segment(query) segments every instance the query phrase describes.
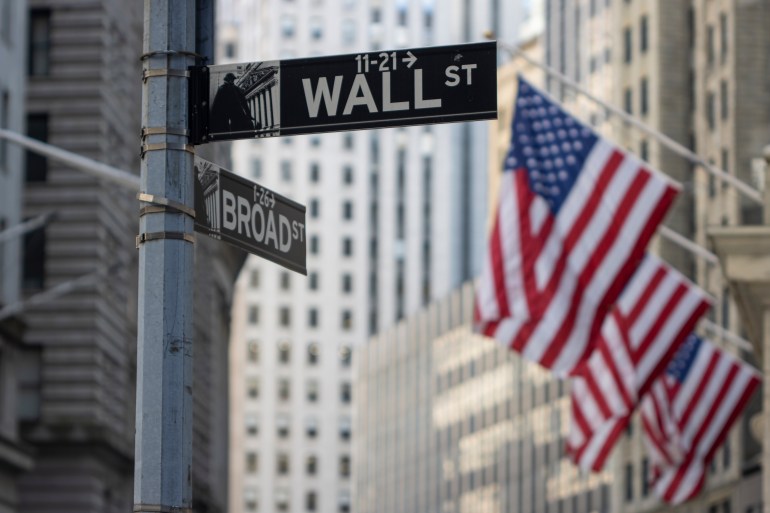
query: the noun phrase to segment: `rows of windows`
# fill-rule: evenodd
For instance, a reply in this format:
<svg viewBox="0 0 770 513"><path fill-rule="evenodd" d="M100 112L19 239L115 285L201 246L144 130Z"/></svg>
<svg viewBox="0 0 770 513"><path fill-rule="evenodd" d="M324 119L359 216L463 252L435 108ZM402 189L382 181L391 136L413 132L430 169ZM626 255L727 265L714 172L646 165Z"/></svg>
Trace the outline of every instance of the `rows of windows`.
<svg viewBox="0 0 770 513"><path fill-rule="evenodd" d="M276 417L276 436L280 439L289 439L291 432L291 420L289 415L285 413L279 413ZM245 413L244 420L244 426L245 432L248 437L255 437L259 435L260 431L260 424L259 416L253 412ZM337 428L337 435L340 441L345 442L349 441L351 437L351 421L348 416L344 415L339 418ZM317 416L309 415L305 418L304 425L304 433L310 439L314 439L318 436L320 431Z"/></svg>
<svg viewBox="0 0 770 513"><path fill-rule="evenodd" d="M281 476L285 476L291 474L290 455L286 452L280 452L276 454L276 473ZM259 474L259 457L256 452L250 451L245 454L245 472L248 474ZM351 469L351 456L347 454L339 455L338 464L338 476L344 478L350 477ZM305 457L304 473L309 476L313 476L317 475L319 464L318 457L312 454Z"/></svg>
<svg viewBox="0 0 770 513"><path fill-rule="evenodd" d="M306 359L306 363L310 365L317 365L320 360L320 348L318 343L312 342L307 345ZM278 362L282 364L288 364L291 360L291 344L287 341L281 341L278 345ZM247 358L250 363L258 363L260 360L260 343L256 340L250 340L247 344ZM338 356L341 366L346 367L350 367L352 356L352 352L350 347L345 345L340 348L338 352Z"/></svg>
<svg viewBox="0 0 770 513"><path fill-rule="evenodd" d="M281 327L290 327L292 324L292 309L287 306L278 307L278 322ZM340 329L347 331L353 329L353 312L349 309L343 309L340 313ZM261 310L259 305L251 305L247 306L247 322L251 325L256 325L260 323L260 316ZM308 312L307 323L309 327L317 328L320 324L319 310L315 307L309 307ZM348 293L352 292L352 276L347 274L342 276L342 288L343 292ZM315 275L313 286L317 287L318 279Z"/></svg>
<svg viewBox="0 0 770 513"><path fill-rule="evenodd" d="M340 289L342 293L349 294L353 292L353 275L347 272L343 272L340 277ZM250 273L249 286L253 289L258 289L261 284L261 277L259 269L253 269ZM318 290L319 286L319 275L317 271L310 271L307 280L309 290ZM280 288L287 291L291 289L291 274L285 271L280 274L279 281ZM253 312L250 308L249 319L249 323L254 324L259 323L258 313L258 309Z"/></svg>
<svg viewBox="0 0 770 513"><path fill-rule="evenodd" d="M247 512L254 512L259 511L259 505L258 494L255 488L247 487L244 491L244 507ZM275 510L282 512L290 511L289 490L282 488L275 489ZM305 511L313 512L318 510L319 498L319 493L313 490L309 490L304 493ZM337 511L341 513L346 513L350 511L350 493L346 490L340 490L338 497L338 502Z"/></svg>

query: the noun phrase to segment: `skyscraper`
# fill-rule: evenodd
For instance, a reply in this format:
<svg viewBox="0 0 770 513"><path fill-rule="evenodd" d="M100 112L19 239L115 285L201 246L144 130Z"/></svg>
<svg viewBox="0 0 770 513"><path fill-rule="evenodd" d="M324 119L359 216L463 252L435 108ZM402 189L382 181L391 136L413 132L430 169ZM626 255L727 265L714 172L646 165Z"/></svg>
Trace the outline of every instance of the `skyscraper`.
<svg viewBox="0 0 770 513"><path fill-rule="evenodd" d="M251 258L240 278L234 320L232 388L231 506L250 512L265 508L346 511L351 505L350 466L352 412L348 392L351 386L350 353L368 337L463 282L477 271L485 241L487 124L477 123L412 127L234 142L234 170L307 206L308 278L287 272L266 261ZM240 32L234 61L247 61L340 54L478 41L489 28L508 39L515 29L516 11L512 2L448 2L320 0L268 1L260 3L230 3L240 9L236 24Z"/></svg>

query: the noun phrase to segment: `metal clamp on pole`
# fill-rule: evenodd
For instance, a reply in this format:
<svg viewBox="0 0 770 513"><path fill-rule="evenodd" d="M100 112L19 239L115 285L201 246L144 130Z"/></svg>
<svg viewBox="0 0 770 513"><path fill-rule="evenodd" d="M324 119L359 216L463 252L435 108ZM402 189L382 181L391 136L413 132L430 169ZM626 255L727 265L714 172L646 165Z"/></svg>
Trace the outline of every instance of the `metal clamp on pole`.
<svg viewBox="0 0 770 513"><path fill-rule="evenodd" d="M157 50L141 54L139 60L142 61L154 57L163 55L164 56L173 56L177 55L184 56L189 56L194 57L202 61L206 61L208 59L202 55L195 52L183 50Z"/></svg>
<svg viewBox="0 0 770 513"><path fill-rule="evenodd" d="M184 151L190 153L194 155L195 154L193 146L189 144L179 143L172 143L164 142L162 143L150 143L142 145L140 155L141 158L144 158L145 154L150 151L169 150Z"/></svg>
<svg viewBox="0 0 770 513"><path fill-rule="evenodd" d="M189 78L190 74L189 71L180 69L158 68L156 69L147 69L143 70L142 75L142 79L145 83L148 78L156 77L173 76L185 78Z"/></svg>
<svg viewBox="0 0 770 513"><path fill-rule="evenodd" d="M161 197L145 193L138 193L136 197L138 200L150 204L150 205L142 207L140 211L140 217L148 213L169 212L183 213L195 219L196 215L195 209L181 203Z"/></svg>
<svg viewBox="0 0 770 513"><path fill-rule="evenodd" d="M192 508L183 508L173 507L162 505L140 504L136 504L133 509L134 513L192 513Z"/></svg>
<svg viewBox="0 0 770 513"><path fill-rule="evenodd" d="M149 136L156 135L174 135L186 137L189 137L189 130L185 129L178 128L160 127L144 127L141 131L141 136L143 139Z"/></svg>
<svg viewBox="0 0 770 513"><path fill-rule="evenodd" d="M136 248L139 249L140 245L147 241L168 239L177 240L182 240L193 244L196 242L193 234L181 232L152 232L139 234L136 238Z"/></svg>

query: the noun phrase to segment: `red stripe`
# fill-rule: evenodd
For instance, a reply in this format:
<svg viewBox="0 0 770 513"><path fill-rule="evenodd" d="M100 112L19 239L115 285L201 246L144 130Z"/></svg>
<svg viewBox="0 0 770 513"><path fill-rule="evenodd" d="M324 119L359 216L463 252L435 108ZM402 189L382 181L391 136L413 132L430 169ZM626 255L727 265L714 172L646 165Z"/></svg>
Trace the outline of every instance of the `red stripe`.
<svg viewBox="0 0 770 513"><path fill-rule="evenodd" d="M600 344L597 348L607 362L607 367L611 374L618 390L620 394L620 398L627 407L631 409L633 404L633 400L628 394L623 378L618 367L615 363L615 360L612 353L606 344ZM621 329L622 334L624 330Z"/></svg>
<svg viewBox="0 0 770 513"><path fill-rule="evenodd" d="M595 248L587 264L578 278L578 284L572 295L568 312L559 330L541 359L542 364L547 367L551 367L563 350L574 327L578 311L583 302L583 297L588 285L608 254L610 248L614 245L621 229L625 224L629 214L649 179L650 175L643 173L638 173L634 178L615 214L614 220L607 228L600 242ZM596 340L594 334L598 332L600 325L612 303L599 302L594 312L589 333L589 341ZM589 346L583 353L589 353Z"/></svg>
<svg viewBox="0 0 770 513"><path fill-rule="evenodd" d="M761 382L756 376L752 376L744 389L744 390L727 419L722 430L715 437L713 445L707 453L705 459L707 464L713 456L714 452L721 446L729 431L742 412L751 396Z"/></svg>
<svg viewBox="0 0 770 513"><path fill-rule="evenodd" d="M677 493L683 479L689 468L689 464L685 465L682 465L677 469L675 478L671 481L662 498L665 501L670 503L673 502L674 495ZM681 500L683 502L689 500L697 494L703 485L705 477L705 466L701 470L700 478L689 494Z"/></svg>
<svg viewBox="0 0 770 513"><path fill-rule="evenodd" d="M709 382L712 378L715 369L719 360L719 354L717 351L713 351L705 371L698 376L699 380L694 393L690 399L689 403L683 412L681 417L677 419L680 432L683 432L685 427L690 422L690 417L695 408L703 398L703 394Z"/></svg>
<svg viewBox="0 0 770 513"><path fill-rule="evenodd" d="M599 452L592 466L592 470L597 472L601 470L615 444L616 441L628 424L630 419L630 414L620 419L612 419L617 421L614 427L605 439Z"/></svg>
<svg viewBox="0 0 770 513"><path fill-rule="evenodd" d="M670 319L676 308L681 302L687 292L688 288L685 284L679 283L669 297L666 303L648 330L646 337L642 340L638 348L634 349L630 346L631 357L635 367L647 352L652 344L656 342L661 334L661 330L664 324ZM676 340L671 341L676 343Z"/></svg>
<svg viewBox="0 0 770 513"><path fill-rule="evenodd" d="M595 374L594 372L587 372L583 377L589 392L589 393L595 402L602 415L602 419L606 419L612 416L613 413L610 408L606 400L606 397L596 381ZM606 360L607 356L606 354L602 354L605 367L611 367L612 363ZM600 343L603 348L605 345ZM590 370L590 366L586 368Z"/></svg>
<svg viewBox="0 0 770 513"><path fill-rule="evenodd" d="M651 279L640 296L636 299L631 311L625 316L629 325L635 324L639 316L645 307L663 279L668 273L664 267L658 266Z"/></svg>
<svg viewBox="0 0 770 513"><path fill-rule="evenodd" d="M541 314L551 302L565 270L568 256L591 218L622 160L622 155L616 150L607 161L597 181L597 186L592 193L569 233L563 242L562 250L554 267L554 271L549 282L538 296L535 311ZM536 327L541 315L537 315L536 320L529 323L520 332L518 337L512 343L512 347L520 353L529 341L531 333ZM536 287L534 268L534 264L529 274L527 288Z"/></svg>
<svg viewBox="0 0 770 513"><path fill-rule="evenodd" d="M507 289L504 272L505 258L502 247L500 228L500 209L498 209L490 239L490 251L491 265L494 282L495 292L495 296L498 308L498 318L504 318L510 316L510 311L507 296Z"/></svg>
<svg viewBox="0 0 770 513"><path fill-rule="evenodd" d="M570 449L570 453L574 462L578 464L581 457L584 452L593 433L591 428L577 402L573 393L572 400L572 417L573 421L579 428L586 440L581 446L577 447L568 446Z"/></svg>

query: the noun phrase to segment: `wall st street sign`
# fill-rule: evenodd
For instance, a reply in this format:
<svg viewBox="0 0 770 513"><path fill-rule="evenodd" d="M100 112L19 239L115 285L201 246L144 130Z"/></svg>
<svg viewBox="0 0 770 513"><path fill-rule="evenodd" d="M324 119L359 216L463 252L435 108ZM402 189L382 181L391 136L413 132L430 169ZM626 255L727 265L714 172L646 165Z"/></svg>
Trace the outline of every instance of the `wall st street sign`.
<svg viewBox="0 0 770 513"><path fill-rule="evenodd" d="M192 68L190 101L191 139L194 144L220 140L241 139L408 125L493 119L497 117L496 42L486 42L451 46L404 49L345 55L210 66Z"/></svg>
<svg viewBox="0 0 770 513"><path fill-rule="evenodd" d="M258 184L249 181L208 161L196 156L194 161L195 179L195 208L196 214L195 227L196 231L227 242L246 251L263 257L296 272L307 274L306 263L305 207Z"/></svg>

